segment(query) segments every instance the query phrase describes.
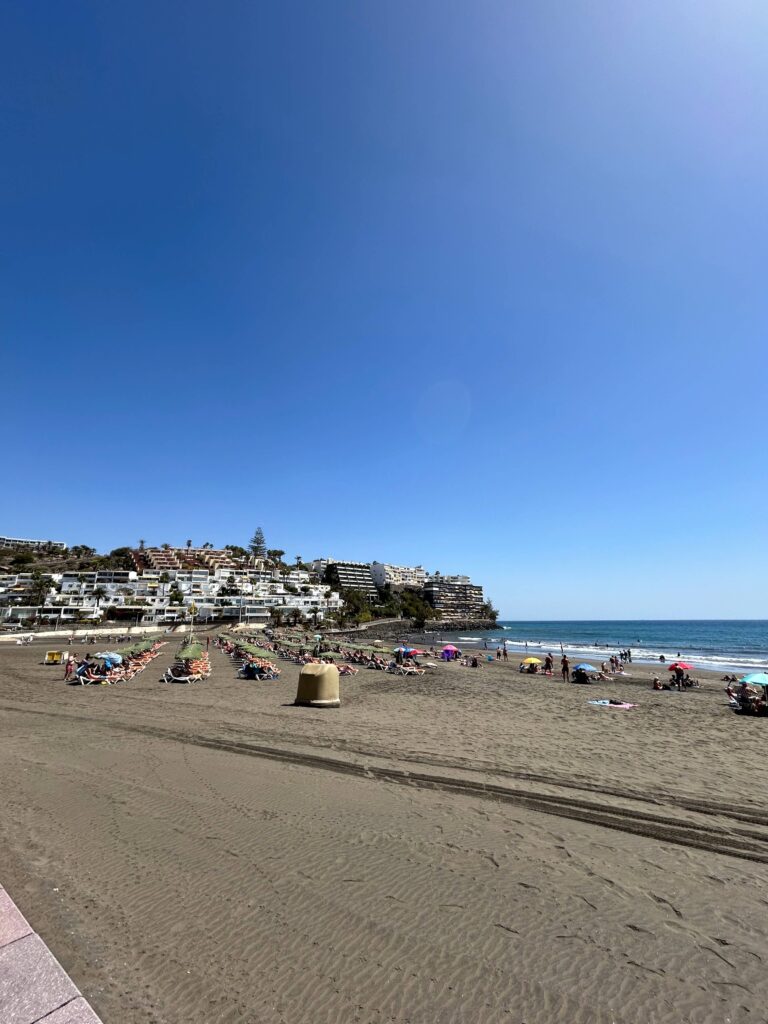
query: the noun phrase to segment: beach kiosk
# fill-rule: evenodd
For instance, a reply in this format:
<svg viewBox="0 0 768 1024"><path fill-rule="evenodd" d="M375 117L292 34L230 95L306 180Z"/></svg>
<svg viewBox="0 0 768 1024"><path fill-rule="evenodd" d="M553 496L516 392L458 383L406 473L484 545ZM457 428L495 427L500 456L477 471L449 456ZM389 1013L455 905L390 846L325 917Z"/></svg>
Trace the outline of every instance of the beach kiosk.
<svg viewBox="0 0 768 1024"><path fill-rule="evenodd" d="M339 672L337 666L330 664L313 664L304 665L300 673L295 705L320 708L334 708L340 706L339 683Z"/></svg>
<svg viewBox="0 0 768 1024"><path fill-rule="evenodd" d="M66 660L68 656L68 651L46 651L43 664L48 665L62 665Z"/></svg>

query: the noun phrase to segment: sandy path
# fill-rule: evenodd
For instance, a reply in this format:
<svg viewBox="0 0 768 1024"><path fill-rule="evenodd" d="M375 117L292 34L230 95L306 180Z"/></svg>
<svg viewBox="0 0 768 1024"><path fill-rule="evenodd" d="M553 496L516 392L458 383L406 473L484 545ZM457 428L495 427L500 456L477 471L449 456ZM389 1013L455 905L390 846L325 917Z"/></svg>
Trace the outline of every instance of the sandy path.
<svg viewBox="0 0 768 1024"><path fill-rule="evenodd" d="M471 782L484 777L504 729L470 700L460 676L435 681L435 695L371 675L358 677L340 713L318 714L281 706L293 696L291 680L270 687L234 682L232 666L216 651L214 677L201 688L161 687L155 680L164 664L127 687L67 688L36 663L32 651L0 652L0 861L6 886L108 1023L368 1021L457 1022L766 1021L766 865L572 818L464 793L387 782L379 769L406 764ZM642 812L633 785L612 797L598 791L628 734L618 718L602 719L603 748L608 745L607 769L587 741L594 717L538 757L537 769L550 753L562 778L525 779L519 745L509 743L500 783L558 795L584 777L591 787L572 794L615 811ZM699 778L698 756L684 769L671 746L666 756L675 787L659 786L658 812L692 826L762 832L761 826L695 809L703 802L724 803L728 789ZM369 764L369 775L353 775L200 744L213 739L244 745L253 738L279 749ZM700 731L741 726L700 693L678 710L682 723L697 714ZM537 711L520 688L507 714L526 729L525 749L553 740L545 725L535 740L530 734ZM490 709L511 698L490 675L483 680ZM640 789L650 781L643 761L629 773ZM759 819L760 794L752 790L745 803ZM488 743L476 757L484 716ZM416 729L410 721L415 704L423 707Z"/></svg>

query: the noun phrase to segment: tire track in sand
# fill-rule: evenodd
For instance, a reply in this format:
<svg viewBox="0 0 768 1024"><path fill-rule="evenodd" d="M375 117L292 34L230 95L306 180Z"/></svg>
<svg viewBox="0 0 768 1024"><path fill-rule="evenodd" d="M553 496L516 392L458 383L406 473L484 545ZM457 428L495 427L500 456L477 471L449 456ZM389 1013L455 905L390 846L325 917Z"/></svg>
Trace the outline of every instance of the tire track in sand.
<svg viewBox="0 0 768 1024"><path fill-rule="evenodd" d="M497 784L491 782L367 762L363 763L297 750L197 734L179 732L158 727L111 722L99 722L106 728L239 754L375 780L457 793L502 802L547 814L579 821L655 840L762 863L768 863L768 833L739 826L722 826L707 822L683 821L637 808L610 806L590 800L577 798L568 793L561 795ZM0 704L6 710L49 717L83 719L87 717ZM709 809L697 802L697 811L701 814L715 814L726 819L732 817L720 807ZM735 820L743 823L745 815L739 813Z"/></svg>

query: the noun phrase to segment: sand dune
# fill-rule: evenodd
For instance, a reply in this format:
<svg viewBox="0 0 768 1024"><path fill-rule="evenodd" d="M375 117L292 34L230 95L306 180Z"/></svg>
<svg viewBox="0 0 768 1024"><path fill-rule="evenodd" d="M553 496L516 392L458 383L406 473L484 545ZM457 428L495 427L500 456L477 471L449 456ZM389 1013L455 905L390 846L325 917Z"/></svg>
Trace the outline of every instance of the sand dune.
<svg viewBox="0 0 768 1024"><path fill-rule="evenodd" d="M343 684L344 706L333 713L292 708L297 672L286 666L279 684L237 682L230 661L214 651L214 676L196 688L162 687L156 680L167 660L126 687L64 687L58 670L35 665L39 651L0 649L0 800L0 861L5 885L107 1023L330 1022L697 1022L764 1020L768 998L765 885L768 875L768 812L759 772L744 785L744 764L759 764L766 723L739 720L725 710L719 686L698 694L653 694L643 679L601 687L599 696L631 693L641 707L625 714L588 707L585 689L523 680L501 665L474 670L448 666L419 682L364 672Z"/></svg>

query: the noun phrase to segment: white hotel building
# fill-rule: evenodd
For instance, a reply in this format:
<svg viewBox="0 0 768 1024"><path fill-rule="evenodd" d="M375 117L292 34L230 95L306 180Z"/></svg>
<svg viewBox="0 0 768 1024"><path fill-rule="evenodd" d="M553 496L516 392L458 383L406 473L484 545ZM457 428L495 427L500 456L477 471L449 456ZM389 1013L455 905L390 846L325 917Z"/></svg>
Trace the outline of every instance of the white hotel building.
<svg viewBox="0 0 768 1024"><path fill-rule="evenodd" d="M171 623L184 620L191 605L195 604L197 620L220 619L259 623L269 621L272 608L279 609L285 619L299 613L304 619L320 621L343 605L339 595L325 584L311 583L308 572L296 569L285 572L220 568L213 571L205 569L177 569L138 572L133 570L78 572L44 575L51 586L40 607L31 604L31 573L0 575L0 621L22 621L35 616L62 623L88 619L96 621L106 617L108 610L110 617L139 624Z"/></svg>
<svg viewBox="0 0 768 1024"><path fill-rule="evenodd" d="M420 566L413 567L397 566L373 561L370 565L371 572L376 586L381 588L388 585L394 588L404 588L423 589L427 578L426 570Z"/></svg>

